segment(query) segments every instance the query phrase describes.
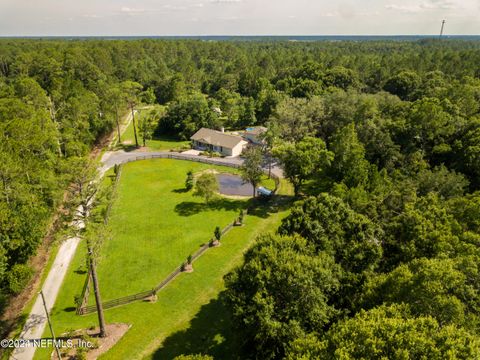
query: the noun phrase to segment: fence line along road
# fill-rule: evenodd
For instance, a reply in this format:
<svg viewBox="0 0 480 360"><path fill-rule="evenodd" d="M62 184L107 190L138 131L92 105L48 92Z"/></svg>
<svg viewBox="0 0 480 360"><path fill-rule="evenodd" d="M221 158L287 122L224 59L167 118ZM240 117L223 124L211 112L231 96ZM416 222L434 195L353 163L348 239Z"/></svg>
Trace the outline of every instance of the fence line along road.
<svg viewBox="0 0 480 360"><path fill-rule="evenodd" d="M114 164L124 164L132 162L146 160L163 158L164 159L170 159L179 160L190 161L220 166L224 166L238 169L242 167L242 163L238 162L233 162L230 160L226 160L222 158L207 158L201 157L194 155L186 155L178 153L158 153L154 154L148 154L122 159ZM273 192L275 193L279 186L280 176L272 172L267 169L263 168L263 172L270 175L273 179L275 183L275 188Z"/></svg>
<svg viewBox="0 0 480 360"><path fill-rule="evenodd" d="M219 157L215 158L210 158L198 155L190 155L174 152L147 152L135 153L137 152L130 153L123 151L115 151L117 152L107 153L102 160L103 164L103 172L117 164L126 163L139 160L145 160L149 159L162 158L191 161L223 166L238 168L243 164L243 160L240 158L223 158ZM283 177L282 170L277 166L273 166L271 174L274 179L278 179ZM262 168L266 174L270 171L266 168Z"/></svg>

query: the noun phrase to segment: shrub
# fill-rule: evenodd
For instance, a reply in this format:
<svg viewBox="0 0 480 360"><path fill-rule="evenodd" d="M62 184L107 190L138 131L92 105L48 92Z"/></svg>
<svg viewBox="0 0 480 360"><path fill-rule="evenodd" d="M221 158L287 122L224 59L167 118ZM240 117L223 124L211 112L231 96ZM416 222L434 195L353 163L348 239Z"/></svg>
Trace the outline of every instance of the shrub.
<svg viewBox="0 0 480 360"><path fill-rule="evenodd" d="M218 225L215 229L214 233L215 237L216 240L220 241L222 235L221 230L219 226Z"/></svg>
<svg viewBox="0 0 480 360"><path fill-rule="evenodd" d="M81 305L82 301L82 296L78 294L76 295L74 295L74 303L77 307Z"/></svg>
<svg viewBox="0 0 480 360"><path fill-rule="evenodd" d="M76 350L76 356L75 358L79 360L86 360L87 358L87 353L88 349L83 347L78 347Z"/></svg>
<svg viewBox="0 0 480 360"><path fill-rule="evenodd" d="M244 217L244 213L243 210L240 210L238 220L240 224L243 224Z"/></svg>
<svg viewBox="0 0 480 360"><path fill-rule="evenodd" d="M187 176L185 183L185 188L188 192L189 191L193 188L194 184L194 176L192 170L188 171Z"/></svg>
<svg viewBox="0 0 480 360"><path fill-rule="evenodd" d="M33 270L27 265L23 264L15 264L7 276L7 280L8 286L9 291L14 294L17 294L23 290L26 286L31 278L33 274Z"/></svg>

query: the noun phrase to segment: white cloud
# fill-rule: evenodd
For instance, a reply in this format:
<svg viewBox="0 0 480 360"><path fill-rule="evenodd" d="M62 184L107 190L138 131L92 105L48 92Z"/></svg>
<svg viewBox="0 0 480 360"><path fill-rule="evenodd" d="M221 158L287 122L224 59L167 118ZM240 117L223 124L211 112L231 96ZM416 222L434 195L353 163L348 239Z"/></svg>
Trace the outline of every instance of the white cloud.
<svg viewBox="0 0 480 360"><path fill-rule="evenodd" d="M416 5L412 6L406 5L388 4L384 6L386 7L385 8L389 10L399 11L405 13L417 13L423 11L423 10L420 6Z"/></svg>
<svg viewBox="0 0 480 360"><path fill-rule="evenodd" d="M163 6L164 9L178 11L183 11L189 9L185 6L180 6L168 4L167 4Z"/></svg>
<svg viewBox="0 0 480 360"><path fill-rule="evenodd" d="M218 20L223 21L236 21L241 20L241 18L237 16L227 16L223 17L219 17Z"/></svg>
<svg viewBox="0 0 480 360"><path fill-rule="evenodd" d="M123 6L120 10L123 13L127 13L132 14L137 13L141 13L145 12L145 9L141 8L132 8Z"/></svg>
<svg viewBox="0 0 480 360"><path fill-rule="evenodd" d="M380 14L380 12L378 11L374 11L370 12L366 11L367 12L359 12L357 15L365 17L374 16L379 16Z"/></svg>
<svg viewBox="0 0 480 360"><path fill-rule="evenodd" d="M331 12L328 12L320 14L321 17L336 17L340 15L339 12L335 11Z"/></svg>
<svg viewBox="0 0 480 360"><path fill-rule="evenodd" d="M96 19L100 18L104 18L104 16L103 15L95 14L84 14L83 17L86 18Z"/></svg>
<svg viewBox="0 0 480 360"><path fill-rule="evenodd" d="M433 10L453 10L458 8L459 6L454 3L454 2L446 0L428 0L430 1L423 2L419 4L412 5L408 5L388 4L384 7L389 10L399 11L405 13L420 13L424 11Z"/></svg>

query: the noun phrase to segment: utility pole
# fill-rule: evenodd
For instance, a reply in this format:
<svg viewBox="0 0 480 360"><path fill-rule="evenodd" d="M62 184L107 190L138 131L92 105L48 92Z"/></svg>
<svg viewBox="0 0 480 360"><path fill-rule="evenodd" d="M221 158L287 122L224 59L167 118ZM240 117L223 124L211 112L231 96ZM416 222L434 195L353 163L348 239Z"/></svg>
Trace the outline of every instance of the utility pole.
<svg viewBox="0 0 480 360"><path fill-rule="evenodd" d="M92 278L93 285L98 317L100 331L99 335L102 339L107 336L106 331L106 326L104 316L102 300L101 299L99 287L94 256L90 242L87 242L88 260L90 264L90 271Z"/></svg>
<svg viewBox="0 0 480 360"><path fill-rule="evenodd" d="M135 118L134 104L133 102L130 104L132 117L134 133L135 142L137 149L139 146L137 136L137 132Z"/></svg>
<svg viewBox="0 0 480 360"><path fill-rule="evenodd" d="M446 20L442 20L441 30L440 32L440 36L438 37L442 38L444 30L444 25L445 27Z"/></svg>
<svg viewBox="0 0 480 360"><path fill-rule="evenodd" d="M58 358L59 360L63 360L62 359L56 340L51 322L48 310L46 304L45 298L43 292L43 290L41 290L40 293L43 303L45 312L49 326L54 343L54 344Z"/></svg>

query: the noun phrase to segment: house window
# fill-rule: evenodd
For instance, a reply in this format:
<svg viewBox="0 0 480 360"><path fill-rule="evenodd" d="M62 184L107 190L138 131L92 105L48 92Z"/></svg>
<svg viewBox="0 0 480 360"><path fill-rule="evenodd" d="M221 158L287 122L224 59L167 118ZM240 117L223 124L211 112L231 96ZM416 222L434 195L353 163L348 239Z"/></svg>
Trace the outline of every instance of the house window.
<svg viewBox="0 0 480 360"><path fill-rule="evenodd" d="M220 147L220 152L223 152L223 146Z"/></svg>

